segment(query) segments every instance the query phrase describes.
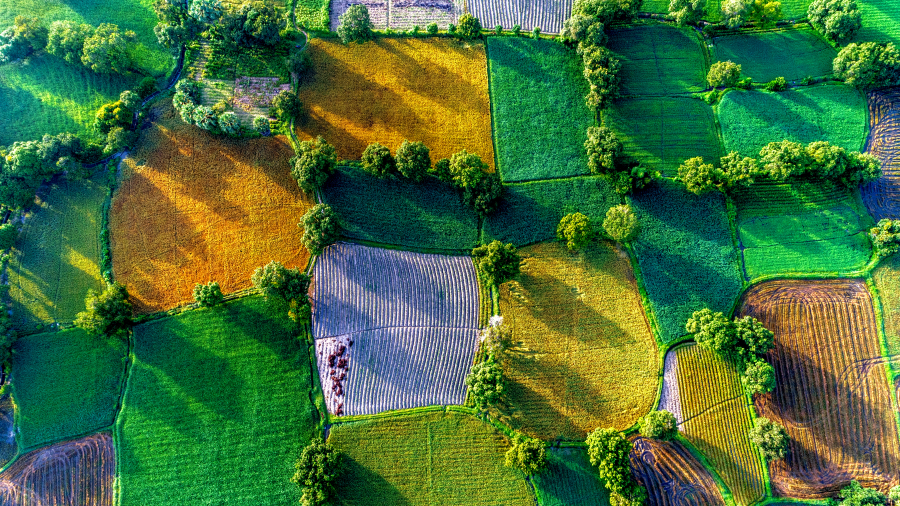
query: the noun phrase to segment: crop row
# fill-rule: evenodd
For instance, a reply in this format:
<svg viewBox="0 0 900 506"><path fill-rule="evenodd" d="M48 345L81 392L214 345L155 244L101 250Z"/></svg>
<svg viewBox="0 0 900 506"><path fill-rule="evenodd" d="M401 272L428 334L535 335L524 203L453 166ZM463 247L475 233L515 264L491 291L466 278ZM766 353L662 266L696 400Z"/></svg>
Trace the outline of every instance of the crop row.
<svg viewBox="0 0 900 506"><path fill-rule="evenodd" d="M863 195L866 204L875 219L895 218L900 208L900 139L900 89L872 92L869 97L870 130L866 148L867 152L874 155L881 160L884 176L864 188Z"/></svg>
<svg viewBox="0 0 900 506"><path fill-rule="evenodd" d="M632 472L640 483L645 486L649 494L648 503L655 506L712 506L725 504L716 484L709 472L678 440L670 442L639 437L632 440L634 447L630 456Z"/></svg>

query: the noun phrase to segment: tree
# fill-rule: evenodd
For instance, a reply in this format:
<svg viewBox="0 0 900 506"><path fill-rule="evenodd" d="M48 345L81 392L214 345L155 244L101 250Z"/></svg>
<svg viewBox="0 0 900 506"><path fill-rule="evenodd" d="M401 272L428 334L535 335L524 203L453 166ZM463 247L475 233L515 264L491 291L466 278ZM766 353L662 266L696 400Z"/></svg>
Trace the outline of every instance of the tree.
<svg viewBox="0 0 900 506"><path fill-rule="evenodd" d="M265 45L270 46L278 42L280 38L280 31L286 27L285 19L281 12L270 3L259 1L245 1L235 10L228 11L221 17L216 29L220 39L239 47L250 45Z"/></svg>
<svg viewBox="0 0 900 506"><path fill-rule="evenodd" d="M705 15L707 0L670 0L668 9L670 14L678 25L682 26L686 24L692 24L697 22Z"/></svg>
<svg viewBox="0 0 900 506"><path fill-rule="evenodd" d="M671 412L664 410L654 410L638 420L639 431L642 436L655 439L669 440L675 437L678 431L676 418Z"/></svg>
<svg viewBox="0 0 900 506"><path fill-rule="evenodd" d="M448 184L453 184L453 176L450 170L450 159L446 158L442 158L437 161L429 171L430 173L441 181Z"/></svg>
<svg viewBox="0 0 900 506"><path fill-rule="evenodd" d="M789 445L789 439L784 427L766 418L760 417L755 420L754 426L749 432L749 438L759 449L763 457L768 461L777 460L782 458L787 454Z"/></svg>
<svg viewBox="0 0 900 506"><path fill-rule="evenodd" d="M253 129L261 135L263 136L267 136L271 134L270 123L268 118L264 116L256 116L253 121Z"/></svg>
<svg viewBox="0 0 900 506"><path fill-rule="evenodd" d="M116 127L126 127L130 128L133 120L133 110L128 107L120 100L112 103L105 104L99 109L95 115L94 128L101 133L106 134Z"/></svg>
<svg viewBox="0 0 900 506"><path fill-rule="evenodd" d="M589 217L579 212L568 214L562 218L558 225L556 233L559 240L564 241L571 252L582 248L588 244L593 236L593 230Z"/></svg>
<svg viewBox="0 0 900 506"><path fill-rule="evenodd" d="M7 222L7 223L0 225L0 250L8 250L14 245L19 232L19 231L15 224L11 222Z"/></svg>
<svg viewBox="0 0 900 506"><path fill-rule="evenodd" d="M589 85L589 92L585 99L587 106L596 113L606 108L618 96L620 80L618 76L621 66L620 62L608 49L592 45L590 46L580 46L584 68L583 74Z"/></svg>
<svg viewBox="0 0 900 506"><path fill-rule="evenodd" d="M128 147L135 139L135 135L121 127L115 127L107 133L106 142L103 149L104 154L116 153Z"/></svg>
<svg viewBox="0 0 900 506"><path fill-rule="evenodd" d="M900 84L900 53L893 43L886 43L867 42L863 43L852 43L841 49L837 56L833 61L833 72L839 79L843 79L847 84L863 90L869 90L875 88Z"/></svg>
<svg viewBox="0 0 900 506"><path fill-rule="evenodd" d="M880 258L884 258L896 254L900 249L900 219L881 219L869 232L869 236L872 242L875 253Z"/></svg>
<svg viewBox="0 0 900 506"><path fill-rule="evenodd" d="M811 158L802 144L786 140L772 142L763 147L760 152L760 163L765 174L777 181L786 181L788 178L805 174L812 163Z"/></svg>
<svg viewBox="0 0 900 506"><path fill-rule="evenodd" d="M308 193L312 193L323 186L330 175L334 173L337 161L334 147L327 143L320 135L315 141L303 141L298 144L297 155L291 159L291 174L297 181L299 188Z"/></svg>
<svg viewBox="0 0 900 506"><path fill-rule="evenodd" d="M621 169L611 175L614 191L621 195L625 195L646 187L654 181L661 177L660 173L646 168L639 163L630 162L621 166Z"/></svg>
<svg viewBox="0 0 900 506"><path fill-rule="evenodd" d="M95 72L110 74L114 73L123 74L131 67L132 63L129 51L129 44L135 37L135 33L131 31L121 32L117 25L102 22L97 28L92 35L85 39L81 61L83 65Z"/></svg>
<svg viewBox="0 0 900 506"><path fill-rule="evenodd" d="M730 28L738 28L749 22L757 22L764 27L769 27L782 17L781 5L781 1L765 0L726 0L722 6L723 17L726 25Z"/></svg>
<svg viewBox="0 0 900 506"><path fill-rule="evenodd" d="M495 209L503 188L498 173L487 173L488 167L477 154L469 153L464 149L451 156L450 160L449 171L452 177L453 184L463 191L463 200L479 214L483 216L489 214Z"/></svg>
<svg viewBox="0 0 900 506"><path fill-rule="evenodd" d="M850 152L849 155L849 161L847 169L842 176L838 177L838 182L850 188L855 188L870 183L881 177L882 174L881 163L874 155L867 153Z"/></svg>
<svg viewBox="0 0 900 506"><path fill-rule="evenodd" d="M522 434L516 434L512 442L512 447L505 453L505 466L518 469L527 476L532 476L538 474L546 468L546 452L544 444L540 439L530 438Z"/></svg>
<svg viewBox="0 0 900 506"><path fill-rule="evenodd" d="M410 142L405 139L396 152L396 168L403 176L417 182L421 181L431 168L431 160L429 148L423 142Z"/></svg>
<svg viewBox="0 0 900 506"><path fill-rule="evenodd" d="M90 37L94 34L94 27L88 24L78 24L74 22L65 20L55 21L50 25L48 37L47 52L68 62L74 64L81 64L81 58L86 39Z"/></svg>
<svg viewBox="0 0 900 506"><path fill-rule="evenodd" d="M615 429L607 429L597 428L589 434L586 441L588 448L588 454L591 464L598 468L598 472L611 494L611 503L615 506L623 506L627 504L641 504L646 496L646 491L635 481L630 468L630 453L634 445L627 440Z"/></svg>
<svg viewBox="0 0 900 506"><path fill-rule="evenodd" d="M370 19L368 8L362 4L356 4L351 6L339 17L340 23L337 32L343 43L348 44L351 42L362 43L374 39L373 25Z"/></svg>
<svg viewBox="0 0 900 506"><path fill-rule="evenodd" d="M743 359L750 360L755 356L762 356L771 350L774 346L774 334L769 330L758 320L751 316L746 316L734 319L734 326L736 338L745 352Z"/></svg>
<svg viewBox="0 0 900 506"><path fill-rule="evenodd" d="M720 167L725 175L725 187L722 189L729 189L741 186L747 186L753 183L756 176L760 174L760 169L756 160L749 157L741 157L737 151L732 151L720 159Z"/></svg>
<svg viewBox="0 0 900 506"><path fill-rule="evenodd" d="M385 177L394 171L396 167L396 163L388 147L376 142L367 146L362 155L362 166L363 170L377 177Z"/></svg>
<svg viewBox="0 0 900 506"><path fill-rule="evenodd" d="M699 346L712 350L724 358L734 358L733 352L737 346L737 338L733 323L721 312L714 312L707 307L693 313L686 323L685 328L688 333L693 335L695 340Z"/></svg>
<svg viewBox="0 0 900 506"><path fill-rule="evenodd" d="M289 316L293 321L298 322L309 316L310 310L308 292L310 277L296 268L288 269L279 262L273 261L263 267L257 268L251 276L251 281L254 287L262 292L270 303L279 308L286 308Z"/></svg>
<svg viewBox="0 0 900 506"><path fill-rule="evenodd" d="M584 144L585 149L588 157L588 166L592 174L608 174L615 171L617 162L624 152L624 148L622 143L610 128L604 126L596 127L588 127L587 134L587 139Z"/></svg>
<svg viewBox="0 0 900 506"><path fill-rule="evenodd" d="M296 93L290 90L283 90L273 99L272 106L272 111L277 118L284 122L289 122L290 120L299 118L303 111L303 105L300 99Z"/></svg>
<svg viewBox="0 0 900 506"><path fill-rule="evenodd" d="M311 59L308 52L293 48L286 60L286 66L289 72L298 76L301 76L307 72L311 67Z"/></svg>
<svg viewBox="0 0 900 506"><path fill-rule="evenodd" d="M753 395L771 392L775 388L776 384L775 372L773 366L761 359L753 359L746 367L741 377L741 381L744 388L748 395Z"/></svg>
<svg viewBox="0 0 900 506"><path fill-rule="evenodd" d="M99 295L93 290L88 290L85 302L86 310L77 314L73 324L92 335L99 336L103 335L110 336L123 332L131 325L132 307L126 287L118 282L107 286Z"/></svg>
<svg viewBox="0 0 900 506"><path fill-rule="evenodd" d="M678 167L678 176L685 184L688 191L695 194L700 195L708 191L717 189L722 190L728 186L726 174L720 169L709 163L704 163L703 157L696 157L687 160Z"/></svg>
<svg viewBox="0 0 900 506"><path fill-rule="evenodd" d="M852 480L849 485L841 489L838 495L841 506L879 506L886 505L888 497L876 489L862 487L858 481ZM892 496L894 491L895 487L891 489ZM891 497L892 501L895 498Z"/></svg>
<svg viewBox="0 0 900 506"><path fill-rule="evenodd" d="M335 210L330 206L326 204L317 204L304 214L299 225L304 229L301 241L313 256L321 254L325 247L333 243L340 236L341 228L341 221L339 216Z"/></svg>
<svg viewBox="0 0 900 506"><path fill-rule="evenodd" d="M505 389L505 382L502 368L496 361L494 355L488 355L487 359L474 365L469 375L466 376L465 382L473 401L478 409L484 411L498 404L502 396Z"/></svg>
<svg viewBox="0 0 900 506"><path fill-rule="evenodd" d="M900 485L894 485L889 491L888 498L892 501L896 503L896 502L900 501Z"/></svg>
<svg viewBox="0 0 900 506"><path fill-rule="evenodd" d="M212 24L218 21L225 12L220 0L191 0L188 13L192 18L201 23L206 24Z"/></svg>
<svg viewBox="0 0 900 506"><path fill-rule="evenodd" d="M862 17L855 0L814 0L808 8L807 15L810 24L826 38L838 44L842 44L852 39L862 25Z"/></svg>
<svg viewBox="0 0 900 506"><path fill-rule="evenodd" d="M765 88L767 91L774 92L781 92L787 90L787 80L783 77L780 76L775 78L770 82L766 83Z"/></svg>
<svg viewBox="0 0 900 506"><path fill-rule="evenodd" d="M572 10L573 15L581 15L595 18L602 23L607 25L614 21L629 21L635 18L642 5L642 0L575 0Z"/></svg>
<svg viewBox="0 0 900 506"><path fill-rule="evenodd" d="M514 278L520 271L521 259L515 246L509 243L505 243L495 240L488 244L475 247L471 252L479 272L485 282L491 286L497 286Z"/></svg>
<svg viewBox="0 0 900 506"><path fill-rule="evenodd" d="M321 506L329 504L333 499L335 495L334 483L340 473L342 458L340 453L331 445L327 443L321 438L315 438L302 449L300 457L295 464L295 473L290 480L303 490L300 501L303 506Z"/></svg>
<svg viewBox="0 0 900 506"><path fill-rule="evenodd" d="M603 24L598 21L594 17L581 14L575 14L565 20L562 32L560 34L561 39L565 42L571 45L576 44L587 39L589 27L596 24L600 26L600 32L603 32ZM604 42L597 45L604 45Z"/></svg>
<svg viewBox="0 0 900 506"><path fill-rule="evenodd" d="M605 231L610 238L620 243L624 244L630 242L637 234L639 225L637 217L629 205L625 204L611 207L607 212L602 225Z"/></svg>
<svg viewBox="0 0 900 506"><path fill-rule="evenodd" d="M212 281L206 284L196 283L193 292L193 299L202 307L212 307L224 301L219 282Z"/></svg>
<svg viewBox="0 0 900 506"><path fill-rule="evenodd" d="M467 12L462 15L459 19L459 22L456 34L458 38L468 40L476 39L481 37L482 26L478 18Z"/></svg>
<svg viewBox="0 0 900 506"><path fill-rule="evenodd" d="M742 66L730 61L723 61L712 64L707 75L707 81L710 86L714 88L722 87L729 88L736 86L740 79Z"/></svg>
<svg viewBox="0 0 900 506"><path fill-rule="evenodd" d="M509 345L511 340L512 332L511 328L503 323L503 316L495 315L489 319L489 325L482 330L480 338L483 348L488 355L492 355L499 358Z"/></svg>

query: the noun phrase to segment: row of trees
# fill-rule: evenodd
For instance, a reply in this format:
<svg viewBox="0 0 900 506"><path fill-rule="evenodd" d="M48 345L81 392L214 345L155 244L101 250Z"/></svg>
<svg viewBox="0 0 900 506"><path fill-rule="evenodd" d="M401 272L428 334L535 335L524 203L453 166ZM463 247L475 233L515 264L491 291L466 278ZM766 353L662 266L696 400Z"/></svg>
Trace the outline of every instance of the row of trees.
<svg viewBox="0 0 900 506"><path fill-rule="evenodd" d="M589 217L579 212L568 214L561 219L557 227L557 239L566 243L568 250L573 251L581 249L591 242L597 235ZM638 233L638 222L637 217L630 206L624 204L611 207L607 212L602 223L602 228L608 238L623 244L630 242Z"/></svg>

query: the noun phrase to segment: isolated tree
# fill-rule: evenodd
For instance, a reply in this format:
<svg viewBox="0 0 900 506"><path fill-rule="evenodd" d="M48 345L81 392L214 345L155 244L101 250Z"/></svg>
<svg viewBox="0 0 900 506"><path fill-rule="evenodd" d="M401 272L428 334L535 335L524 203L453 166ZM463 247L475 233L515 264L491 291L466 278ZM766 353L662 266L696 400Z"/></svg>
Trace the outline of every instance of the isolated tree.
<svg viewBox="0 0 900 506"><path fill-rule="evenodd" d="M362 43L374 39L373 25L370 19L368 8L362 4L356 4L348 7L346 11L339 18L340 23L337 32L343 43L347 44L351 42Z"/></svg>
<svg viewBox="0 0 900 506"><path fill-rule="evenodd" d="M214 24L221 18L224 13L224 9L220 0L190 0L189 4L188 13L192 18L201 23L208 24Z"/></svg>
<svg viewBox="0 0 900 506"><path fill-rule="evenodd" d="M340 235L341 229L341 221L339 216L330 205L320 203L315 205L305 213L301 219L299 226L303 228L303 233L301 241L313 256L321 254L325 247L335 242Z"/></svg>
<svg viewBox="0 0 900 506"><path fill-rule="evenodd" d="M806 173L812 163L812 159L802 144L787 140L772 142L761 148L759 162L762 167L763 173L774 180L783 182L792 177L800 176Z"/></svg>
<svg viewBox="0 0 900 506"><path fill-rule="evenodd" d="M302 114L303 110L303 106L302 102L296 93L290 90L283 90L272 100L272 111L277 118L284 122L289 122L290 120L299 118Z"/></svg>
<svg viewBox="0 0 900 506"><path fill-rule="evenodd" d="M740 79L742 66L730 61L723 61L712 64L707 75L707 81L710 86L714 88L724 87L729 88L736 86Z"/></svg>
<svg viewBox="0 0 900 506"><path fill-rule="evenodd" d="M193 292L193 299L202 307L212 307L219 304L223 301L223 295L219 283L214 281L212 281L206 284L196 283Z"/></svg>
<svg viewBox="0 0 900 506"><path fill-rule="evenodd" d="M600 477L605 483L610 493L611 504L615 506L628 506L641 504L646 497L646 490L636 482L631 472L630 463L630 453L633 448L633 444L623 437L621 433L613 429L598 428L589 433L586 441L588 448L588 454L591 464L597 468Z"/></svg>
<svg viewBox="0 0 900 506"><path fill-rule="evenodd" d="M515 246L510 243L505 243L495 240L488 244L475 247L472 251L472 255L477 268L485 283L491 286L497 286L514 278L520 271L521 258L518 254Z"/></svg>
<svg viewBox="0 0 900 506"><path fill-rule="evenodd" d="M118 282L107 286L99 295L93 290L88 290L85 302L86 310L77 314L73 324L94 336L112 336L126 330L132 324L132 307L126 287Z"/></svg>
<svg viewBox="0 0 900 506"><path fill-rule="evenodd" d="M101 23L91 36L85 39L81 61L83 65L95 72L108 74L115 73L122 74L128 71L132 64L129 48L130 42L135 39L135 33L131 31L121 31L117 25L106 23Z"/></svg>
<svg viewBox="0 0 900 506"><path fill-rule="evenodd" d="M49 29L48 41L46 49L48 53L63 59L67 62L80 65L85 41L94 34L94 27L88 24L79 24L71 21L63 20L52 22Z"/></svg>
<svg viewBox="0 0 900 506"><path fill-rule="evenodd" d="M760 359L755 359L747 364L741 376L741 381L744 388L747 393L752 396L758 394L771 392L775 388L776 384L775 372L773 366L765 361Z"/></svg>
<svg viewBox="0 0 900 506"><path fill-rule="evenodd" d="M337 161L334 147L326 142L320 135L315 141L303 141L298 144L297 155L291 159L291 174L297 181L299 188L308 193L312 193L323 186L330 175L334 173Z"/></svg>
<svg viewBox="0 0 900 506"><path fill-rule="evenodd" d="M637 234L639 225L637 217L629 205L624 204L611 207L607 212L602 225L607 235L612 239L623 244L630 242Z"/></svg>
<svg viewBox="0 0 900 506"><path fill-rule="evenodd" d="M714 312L707 307L693 313L686 323L685 328L688 333L693 335L695 341L702 347L712 350L724 358L733 358L733 352L737 345L737 338L733 323L721 312Z"/></svg>
<svg viewBox="0 0 900 506"><path fill-rule="evenodd" d="M527 476L533 476L538 474L546 468L546 450L542 440L535 438L530 438L521 433L517 433L512 440L512 447L505 453L505 466L517 469Z"/></svg>
<svg viewBox="0 0 900 506"><path fill-rule="evenodd" d="M295 321L303 320L309 315L310 311L308 292L310 277L296 268L288 269L279 262L273 261L263 267L259 267L252 273L251 280L253 286L264 294L269 303L280 309L286 309L290 318Z"/></svg>
<svg viewBox="0 0 900 506"><path fill-rule="evenodd" d="M323 506L331 503L335 496L334 483L339 475L342 461L342 456L334 447L320 438L315 438L302 449L300 457L295 464L295 473L290 480L303 490L300 502L303 506Z"/></svg>
<svg viewBox="0 0 900 506"><path fill-rule="evenodd" d="M622 143L610 128L604 126L596 127L588 127L587 134L587 139L584 144L585 149L588 157L588 166L592 174L608 174L615 171L617 162L624 152L624 147Z"/></svg>
<svg viewBox="0 0 900 506"><path fill-rule="evenodd" d="M743 359L750 360L755 356L762 356L771 350L774 346L774 333L763 326L762 322L751 316L746 316L734 319L734 326L735 336L739 343L743 352Z"/></svg>
<svg viewBox="0 0 900 506"><path fill-rule="evenodd" d="M556 233L559 240L564 241L571 252L582 248L588 244L593 236L593 229L589 217L579 212L568 214L562 218L558 225Z"/></svg>
<svg viewBox="0 0 900 506"><path fill-rule="evenodd" d="M678 431L676 418L672 413L666 410L654 410L640 418L638 422L639 426L639 432L642 436L655 439L669 440L675 437Z"/></svg>
<svg viewBox="0 0 900 506"><path fill-rule="evenodd" d="M702 19L706 12L707 0L670 0L668 9L670 14L678 25L682 26L686 24L692 24Z"/></svg>
<svg viewBox="0 0 900 506"><path fill-rule="evenodd" d="M385 146L376 142L368 145L364 151L361 160L363 170L377 177L385 177L395 171L395 161L389 149Z"/></svg>
<svg viewBox="0 0 900 506"><path fill-rule="evenodd" d="M487 359L474 365L470 373L465 380L469 393L477 408L483 411L496 406L500 401L505 389L505 382L502 369L493 356L489 355Z"/></svg>
<svg viewBox="0 0 900 506"><path fill-rule="evenodd" d="M810 24L826 38L838 44L842 44L852 39L862 26L862 17L855 0L814 0L808 8L807 15Z"/></svg>
<svg viewBox="0 0 900 506"><path fill-rule="evenodd" d="M692 193L699 195L712 190L722 190L727 187L727 178L724 171L710 163L705 163L702 157L695 157L687 160L678 167L678 176L686 186L687 190Z"/></svg>
<svg viewBox="0 0 900 506"><path fill-rule="evenodd" d="M900 249L900 219L881 219L869 232L869 236L872 242L875 253L880 258L884 258L896 254Z"/></svg>
<svg viewBox="0 0 900 506"><path fill-rule="evenodd" d="M777 460L782 458L787 454L789 445L789 439L787 433L783 427L767 418L760 417L755 420L754 426L749 432L749 438L759 449L763 457L768 461Z"/></svg>
<svg viewBox="0 0 900 506"><path fill-rule="evenodd" d="M457 38L470 40L482 37L481 36L482 26L480 21L478 18L467 12L462 15L459 19L456 34Z"/></svg>
<svg viewBox="0 0 900 506"><path fill-rule="evenodd" d="M863 90L868 90L879 87L892 86L900 84L900 52L893 43L864 42L866 43L852 43L841 49L837 56L833 61L833 71L838 78L844 80L847 84Z"/></svg>
<svg viewBox="0 0 900 506"><path fill-rule="evenodd" d="M396 152L395 160L397 169L400 174L409 179L417 182L422 180L431 168L431 160L429 148L423 142L411 142L405 139Z"/></svg>
<svg viewBox="0 0 900 506"><path fill-rule="evenodd" d="M469 153L464 149L452 155L449 161L449 170L454 185L463 190L463 200L479 214L483 216L489 214L495 210L503 188L498 173L487 173L488 167L477 154Z"/></svg>

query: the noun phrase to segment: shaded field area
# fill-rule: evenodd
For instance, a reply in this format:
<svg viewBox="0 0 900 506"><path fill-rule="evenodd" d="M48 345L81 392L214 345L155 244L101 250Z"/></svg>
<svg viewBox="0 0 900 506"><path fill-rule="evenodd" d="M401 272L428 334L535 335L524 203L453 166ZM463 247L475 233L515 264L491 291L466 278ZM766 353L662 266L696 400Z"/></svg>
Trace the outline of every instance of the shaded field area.
<svg viewBox="0 0 900 506"><path fill-rule="evenodd" d="M710 193L700 196L689 193L680 184L664 181L629 198L639 219L640 230L633 246L654 315L660 326L661 338L667 343L685 335L684 324L694 311L707 307L715 311L730 311L742 288L739 255L732 240L724 199L720 194Z"/></svg>
<svg viewBox="0 0 900 506"><path fill-rule="evenodd" d="M718 111L725 151L737 151L745 156L758 157L759 152L766 144L783 140L805 143L824 140L852 151L860 151L863 147L868 130L865 98L856 89L842 85L827 84L788 90L784 92L748 91L732 91L727 93L718 107Z"/></svg>
<svg viewBox="0 0 900 506"><path fill-rule="evenodd" d="M472 209L461 201L459 191L436 178L428 177L418 183L399 177L377 178L355 167L343 167L330 177L322 191L323 200L334 208L343 220L342 235L349 239L417 249L454 251L470 251L478 242L478 220Z"/></svg>
<svg viewBox="0 0 900 506"><path fill-rule="evenodd" d="M319 416L312 402L314 375L305 344L298 339L296 325L279 311L273 312L263 297L255 296L228 302L214 309L200 309L138 325L134 329L133 364L118 425L119 501L122 506L146 506L196 503L248 505L297 503L300 493L289 481L295 459L316 431Z"/></svg>
<svg viewBox="0 0 900 506"><path fill-rule="evenodd" d="M821 181L786 183L787 184L760 183L736 192L734 199L737 209L737 228L745 265L747 278L751 280L761 276L790 273L835 273L855 271L864 267L871 257L871 246L866 233L873 224L868 216L846 188Z"/></svg>
<svg viewBox="0 0 900 506"><path fill-rule="evenodd" d="M570 253L562 242L543 243L519 250L524 259L519 277L501 287L500 311L513 331L513 344L503 359L507 385L504 399L510 406L509 420L514 426L543 439L583 439L587 433L599 426L624 430L651 409L657 391L659 367L655 343L641 306L641 301L627 255L605 240L575 254Z"/></svg>
<svg viewBox="0 0 900 506"><path fill-rule="evenodd" d="M333 425L329 432L329 442L344 454L345 467L336 485L338 495L346 505L424 505L445 504L533 506L534 499L520 472L504 466L504 454L509 444L507 439L492 426L468 414L440 411L398 415L390 418L351 422Z"/></svg>
<svg viewBox="0 0 900 506"><path fill-rule="evenodd" d="M110 217L111 240L114 272L117 281L127 284L137 312L146 313L167 309L192 300L194 284L218 281L225 293L248 287L253 270L274 260L291 267L305 267L309 259L308 251L299 243L302 231L296 224L313 203L298 187L290 174L288 161L294 153L285 137L242 140L221 139L183 122L167 101L153 110L154 124L142 134L140 144L124 162L122 182L113 199Z"/></svg>
<svg viewBox="0 0 900 506"><path fill-rule="evenodd" d="M737 370L710 351L694 344L677 348L679 388L684 419L681 429L685 437L700 450L714 467L731 491L737 503L746 506L760 499L766 492L763 465L755 446L749 441L748 432L752 425L752 416Z"/></svg>
<svg viewBox="0 0 900 506"><path fill-rule="evenodd" d="M783 18L800 18L805 17L811 0L785 0L781 1ZM706 14L702 19L712 22L716 22L721 21L722 9L722 0L708 0L706 8ZM641 12L661 13L666 14L668 13L669 0L645 0L642 5Z"/></svg>
<svg viewBox="0 0 900 506"><path fill-rule="evenodd" d="M872 274L873 280L878 292L882 308L881 316L884 327L887 344L887 352L889 356L900 355L900 255L895 255L882 261Z"/></svg>
<svg viewBox="0 0 900 506"><path fill-rule="evenodd" d="M649 495L647 504L651 506L677 506L683 504L690 504L696 506L712 506L725 504L716 484L708 470L678 441L663 441L635 436L632 440L634 447L630 456L632 473L640 484L645 486Z"/></svg>
<svg viewBox="0 0 900 506"><path fill-rule="evenodd" d="M58 332L26 336L17 340L13 346L11 382L13 386L12 397L18 411L16 418L19 447L24 450L75 437L109 427L114 423L122 391L126 357L126 344L117 338L96 338L79 329L72 329Z"/></svg>
<svg viewBox="0 0 900 506"><path fill-rule="evenodd" d="M862 193L865 204L875 220L897 217L900 213L900 139L900 91L900 87L891 90L871 92L868 97L870 128L865 151L877 157L882 163L883 176L874 182L863 188Z"/></svg>
<svg viewBox="0 0 900 506"><path fill-rule="evenodd" d="M693 29L680 28L659 24L648 24L610 30L608 48L620 58L622 66L619 76L621 80L620 91L622 95L656 96L673 95L701 91L707 88L706 77L708 66L700 38Z"/></svg>
<svg viewBox="0 0 900 506"><path fill-rule="evenodd" d="M20 457L0 475L0 503L9 506L30 506L43 505L66 506L114 506L114 496L115 457L112 438L108 433L102 433L36 450Z"/></svg>
<svg viewBox="0 0 900 506"><path fill-rule="evenodd" d="M440 29L446 29L450 23L457 24L458 18L462 13L464 2L460 0L330 0L325 8L331 10L330 26L332 31L336 31L340 24L340 18L351 4L365 4L369 11L370 17L375 29L385 29L406 30L413 29L416 25L423 31L430 23L437 23Z"/></svg>
<svg viewBox="0 0 900 506"><path fill-rule="evenodd" d="M538 504L542 506L609 506L609 494L603 482L599 477L596 469L590 463L587 452L584 448L552 448L547 450L547 466L544 471L532 477Z"/></svg>
<svg viewBox="0 0 900 506"><path fill-rule="evenodd" d="M488 37L487 42L495 142L500 174L504 182L513 182L583 175L589 173L584 143L587 137L587 128L594 125L594 115L583 101L589 90L587 82L583 76L583 65L579 56L563 46L552 41L509 37Z"/></svg>
<svg viewBox="0 0 900 506"><path fill-rule="evenodd" d="M490 29L500 24L505 30L512 30L515 25L519 25L523 31L530 31L537 26L544 33L557 33L561 32L565 20L571 15L573 0L466 0L464 3L469 11L481 20L483 26Z"/></svg>
<svg viewBox="0 0 900 506"><path fill-rule="evenodd" d="M765 83L782 76L789 81L801 80L806 77L820 78L832 76L832 61L838 53L814 29L806 27L779 30L759 31L716 37L713 41L713 56L718 61L731 61L741 65L741 77L751 77L755 83ZM806 11L802 13L805 18Z"/></svg>
<svg viewBox="0 0 900 506"><path fill-rule="evenodd" d="M870 294L861 280L821 280L815 281L783 280L758 284L745 294L740 313L756 317L775 334L775 346L766 359L774 366L778 385L772 393L755 397L755 404L758 414L782 424L790 436L790 452L786 458L769 464L773 493L778 496L806 499L831 497L851 480L858 480L863 486L877 488L884 492L898 483L898 435L883 359L879 347L877 327Z"/></svg>
<svg viewBox="0 0 900 506"><path fill-rule="evenodd" d="M18 449L15 437L16 433L15 424L15 408L10 394L5 394L0 397L0 466L4 466L16 456Z"/></svg>
<svg viewBox="0 0 900 506"><path fill-rule="evenodd" d="M865 21L855 40L860 41L892 42L896 45L900 45L900 4L892 0L860 0L858 4L862 15Z"/></svg>
<svg viewBox="0 0 900 506"><path fill-rule="evenodd" d="M683 97L662 97L658 98L626 98L618 100L604 112L604 124L613 130L625 146L625 153L643 163L645 167L660 171L664 176L674 177L680 164L686 159L701 156L708 160L718 159L723 154L712 108L701 100Z"/></svg>
<svg viewBox="0 0 900 506"><path fill-rule="evenodd" d="M483 44L469 44L450 39L380 38L372 43L344 45L338 39L312 39L308 51L312 59L311 77L302 83L298 91L308 109L308 118L297 126L297 134L304 139L321 135L336 147L338 158L358 160L369 143L380 142L394 151L405 140L424 142L430 148L433 161L449 156L462 149L478 154L490 167L494 167L494 152L491 140L491 118L486 57Z"/></svg>
<svg viewBox="0 0 900 506"><path fill-rule="evenodd" d="M26 217L14 249L8 272L14 325L21 330L32 330L51 323L72 321L77 313L84 310L85 295L89 289L102 290L103 286L99 268L99 238L102 206L108 190L94 181L69 179L61 176L41 188L38 193L37 205Z"/></svg>

